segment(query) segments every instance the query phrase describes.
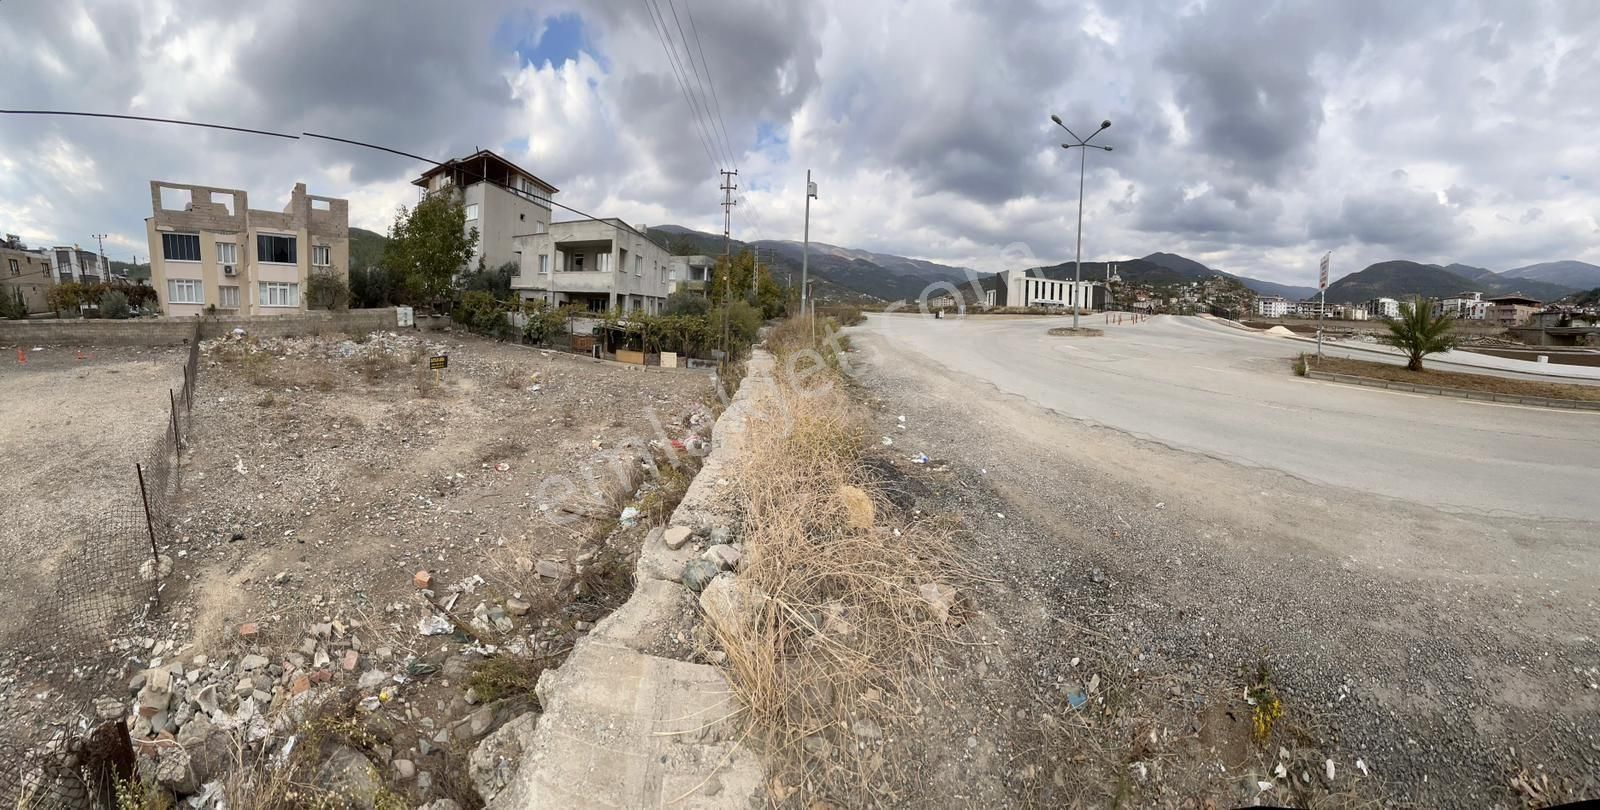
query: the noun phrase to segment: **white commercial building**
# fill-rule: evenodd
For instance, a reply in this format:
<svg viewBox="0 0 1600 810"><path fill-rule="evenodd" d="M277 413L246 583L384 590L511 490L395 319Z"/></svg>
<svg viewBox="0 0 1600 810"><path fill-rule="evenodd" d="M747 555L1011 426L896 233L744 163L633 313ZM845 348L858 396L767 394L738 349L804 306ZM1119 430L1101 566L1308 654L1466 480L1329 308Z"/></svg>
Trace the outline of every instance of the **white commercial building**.
<svg viewBox="0 0 1600 810"><path fill-rule="evenodd" d="M1462 292L1454 296L1437 301L1434 306L1434 316L1452 316L1458 319L1467 320L1483 320L1487 318L1490 304L1482 299L1482 292Z"/></svg>
<svg viewBox="0 0 1600 810"><path fill-rule="evenodd" d="M1380 319L1389 318L1397 318L1399 314L1399 303L1397 299L1385 297L1379 297L1368 301L1362 306L1371 317Z"/></svg>
<svg viewBox="0 0 1600 810"><path fill-rule="evenodd" d="M1000 305L1010 307L1053 307L1091 309L1096 305L1096 288L1101 286L1098 282L1061 280L1029 276L1025 270L1009 270L1000 275L1001 290L1004 300ZM1104 296L1102 292L1099 299L1103 302Z"/></svg>

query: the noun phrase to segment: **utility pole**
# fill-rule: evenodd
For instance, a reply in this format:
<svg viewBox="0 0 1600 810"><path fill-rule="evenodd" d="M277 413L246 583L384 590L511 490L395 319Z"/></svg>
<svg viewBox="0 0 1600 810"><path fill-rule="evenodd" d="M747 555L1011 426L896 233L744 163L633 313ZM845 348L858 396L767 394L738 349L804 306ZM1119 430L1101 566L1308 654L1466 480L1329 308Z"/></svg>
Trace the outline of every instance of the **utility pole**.
<svg viewBox="0 0 1600 810"><path fill-rule="evenodd" d="M97 274L103 282L109 283L110 279L110 272L108 263L105 256L103 242L104 238L107 238L108 234L94 234L90 235L97 240L99 255L99 271Z"/></svg>
<svg viewBox="0 0 1600 810"><path fill-rule="evenodd" d="M732 192L737 189L737 185L731 181L738 174L737 170L721 170L721 188L724 192L723 206L725 215L724 238L724 252L723 319L724 323L723 336L723 344L724 364L730 359L729 350L729 337L730 303L732 283L731 266L731 208L738 203L732 198Z"/></svg>
<svg viewBox="0 0 1600 810"><path fill-rule="evenodd" d="M809 230L809 206L811 199L817 198L817 186L811 179L811 169L807 171L802 263L801 308L802 315L807 312L807 303L810 302L814 311L814 303L811 299L808 278Z"/></svg>

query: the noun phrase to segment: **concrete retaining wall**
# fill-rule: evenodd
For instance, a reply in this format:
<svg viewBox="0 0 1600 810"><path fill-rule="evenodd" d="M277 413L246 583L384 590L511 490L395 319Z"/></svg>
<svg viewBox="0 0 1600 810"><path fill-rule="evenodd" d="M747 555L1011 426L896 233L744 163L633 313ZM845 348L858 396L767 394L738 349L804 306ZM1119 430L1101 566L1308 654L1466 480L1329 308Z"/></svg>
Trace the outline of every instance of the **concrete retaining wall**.
<svg viewBox="0 0 1600 810"><path fill-rule="evenodd" d="M591 633L578 641L564 665L541 674L536 691L544 711L534 722L525 715L486 738L472 754L474 772L510 773L501 785L477 785L490 808L652 807L745 808L760 806L764 776L758 755L743 744L737 700L719 668L654 653L673 648L672 637L690 625L698 608L694 595L679 582L686 563L699 557L702 549L692 540L675 550L668 547L659 528L645 539L635 574L636 590L625 604L596 624ZM728 484L750 428L756 404L775 395L774 357L758 349L747 364L745 380L715 424L709 453L668 524L686 531L731 524L735 505Z"/></svg>
<svg viewBox="0 0 1600 810"><path fill-rule="evenodd" d="M1393 390L1437 395L1472 400L1530 405L1557 408L1600 411L1600 401L1588 401L1502 394L1390 381L1381 379L1308 370L1307 378Z"/></svg>
<svg viewBox="0 0 1600 810"><path fill-rule="evenodd" d="M126 320L72 319L34 319L16 321L0 319L0 345L156 346L183 344L194 335L195 319L148 319ZM362 334L376 330L398 328L395 308L382 308L336 312L316 311L293 316L221 316L202 320L202 337L211 337L227 333L235 328L243 328L250 336L279 337L336 332Z"/></svg>

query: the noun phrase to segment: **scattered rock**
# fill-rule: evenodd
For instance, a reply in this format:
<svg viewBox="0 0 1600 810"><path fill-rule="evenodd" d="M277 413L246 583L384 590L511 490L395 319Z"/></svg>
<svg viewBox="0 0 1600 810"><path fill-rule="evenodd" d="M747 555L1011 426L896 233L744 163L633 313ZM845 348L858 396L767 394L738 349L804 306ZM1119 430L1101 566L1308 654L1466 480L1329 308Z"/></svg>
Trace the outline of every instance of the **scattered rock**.
<svg viewBox="0 0 1600 810"><path fill-rule="evenodd" d="M180 795L198 792L199 786L191 766L191 757L188 751L177 745L162 750L155 769L156 780L159 784Z"/></svg>
<svg viewBox="0 0 1600 810"><path fill-rule="evenodd" d="M855 736L867 739L877 739L882 737L882 731L879 725L872 720L863 718L855 722L851 727L852 732Z"/></svg>
<svg viewBox="0 0 1600 810"><path fill-rule="evenodd" d="M525 616L531 609L531 605L528 601L517 598L511 598L506 600L505 605L505 609L510 615L517 616Z"/></svg>
<svg viewBox="0 0 1600 810"><path fill-rule="evenodd" d="M725 544L711 546L705 551L701 558L717 564L723 570L731 571L736 569L742 557L742 553L736 546Z"/></svg>
<svg viewBox="0 0 1600 810"><path fill-rule="evenodd" d="M416 774L415 765L411 760L405 759L397 759L392 762L396 778L402 781L411 780Z"/></svg>
<svg viewBox="0 0 1600 810"><path fill-rule="evenodd" d="M259 627L257 623L253 622L248 622L240 625L238 631L240 638L246 641L253 641L257 639L259 635Z"/></svg>
<svg viewBox="0 0 1600 810"><path fill-rule="evenodd" d="M561 579L569 573L569 568L565 561L550 559L540 559L535 565L535 570L539 576L552 579Z"/></svg>
<svg viewBox="0 0 1600 810"><path fill-rule="evenodd" d="M490 734L472 749L468 759L469 775L480 796L488 801L510 784L526 751L530 751L539 714L530 712L518 716Z"/></svg>
<svg viewBox="0 0 1600 810"><path fill-rule="evenodd" d="M256 654L250 654L245 656L241 660L240 667L241 671L250 672L266 668L270 662L265 656Z"/></svg>
<svg viewBox="0 0 1600 810"><path fill-rule="evenodd" d="M688 542L692 535L692 530L687 527L677 526L679 527L671 527L665 530L662 535L662 540L669 549L675 550L679 549Z"/></svg>
<svg viewBox="0 0 1600 810"><path fill-rule="evenodd" d="M433 590L434 578L432 573L426 570L419 570L413 576L413 583L416 588L420 590Z"/></svg>
<svg viewBox="0 0 1600 810"><path fill-rule="evenodd" d="M336 793L356 806L368 808L373 807L373 799L379 788L373 763L358 750L342 744L334 744L317 771L317 783L329 791Z"/></svg>
<svg viewBox="0 0 1600 810"><path fill-rule="evenodd" d="M680 582L691 591L698 593L704 590L717 575L721 573L721 567L716 563L703 559L695 559L686 563L680 577Z"/></svg>
<svg viewBox="0 0 1600 810"><path fill-rule="evenodd" d="M206 715L213 715L218 709L218 701L216 693L216 684L208 683L193 695L192 699L197 708Z"/></svg>

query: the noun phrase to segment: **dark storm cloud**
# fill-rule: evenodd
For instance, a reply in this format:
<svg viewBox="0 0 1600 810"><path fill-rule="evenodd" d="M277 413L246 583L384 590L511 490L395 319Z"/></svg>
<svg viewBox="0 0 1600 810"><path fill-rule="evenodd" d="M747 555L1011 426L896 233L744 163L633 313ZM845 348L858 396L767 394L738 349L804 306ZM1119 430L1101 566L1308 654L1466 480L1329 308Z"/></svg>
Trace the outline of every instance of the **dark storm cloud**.
<svg viewBox="0 0 1600 810"><path fill-rule="evenodd" d="M1317 241L1337 243L1347 240L1394 249L1401 255L1434 255L1457 244L1471 229L1458 219L1457 213L1430 194L1407 188L1386 188L1346 195L1335 215L1312 217L1308 234Z"/></svg>

